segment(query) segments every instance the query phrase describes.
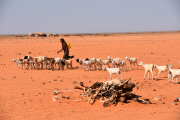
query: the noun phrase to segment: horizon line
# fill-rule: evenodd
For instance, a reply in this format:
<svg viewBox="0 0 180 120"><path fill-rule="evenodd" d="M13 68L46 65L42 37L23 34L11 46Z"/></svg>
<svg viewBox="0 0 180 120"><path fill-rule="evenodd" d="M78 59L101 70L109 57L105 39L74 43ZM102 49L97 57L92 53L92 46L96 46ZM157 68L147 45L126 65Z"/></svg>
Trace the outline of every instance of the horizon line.
<svg viewBox="0 0 180 120"><path fill-rule="evenodd" d="M102 32L96 33L57 33L55 34L62 35L93 35L108 34L129 34L144 33L159 33L174 32L180 32L180 30L176 30L172 31L146 31L132 32L115 32L101 33ZM29 33L25 34L0 34L0 36L14 36L19 35L24 36L28 36ZM47 32L46 34L48 34Z"/></svg>

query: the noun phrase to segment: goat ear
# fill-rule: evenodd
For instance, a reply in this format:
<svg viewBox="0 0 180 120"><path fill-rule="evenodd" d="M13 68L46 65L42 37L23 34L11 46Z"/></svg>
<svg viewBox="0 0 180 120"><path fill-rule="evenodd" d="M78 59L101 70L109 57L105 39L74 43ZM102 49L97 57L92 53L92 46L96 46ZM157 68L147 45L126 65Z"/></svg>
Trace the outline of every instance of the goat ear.
<svg viewBox="0 0 180 120"><path fill-rule="evenodd" d="M79 59L76 59L76 62L79 62Z"/></svg>

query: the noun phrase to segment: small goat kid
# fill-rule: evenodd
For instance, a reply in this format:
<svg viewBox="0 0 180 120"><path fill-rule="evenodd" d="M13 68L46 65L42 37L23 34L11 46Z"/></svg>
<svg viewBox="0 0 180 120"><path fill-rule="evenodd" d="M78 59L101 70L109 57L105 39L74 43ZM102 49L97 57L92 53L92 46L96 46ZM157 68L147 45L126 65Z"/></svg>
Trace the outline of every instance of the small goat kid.
<svg viewBox="0 0 180 120"><path fill-rule="evenodd" d="M80 59L76 59L76 63L77 61L79 63L79 67L81 70L83 63L83 61L89 61L89 59L87 58L82 60Z"/></svg>
<svg viewBox="0 0 180 120"><path fill-rule="evenodd" d="M121 80L122 78L122 76L120 70L120 68L109 68L103 65L102 68L102 70L107 70L109 72L110 76L110 80L112 80L112 74L117 74L117 80L119 78L119 74L121 75Z"/></svg>
<svg viewBox="0 0 180 120"><path fill-rule="evenodd" d="M177 82L177 76L180 76L180 69L173 69L169 66L168 79L170 82L171 84L171 79L172 79L174 84L174 77L176 77L176 84ZM171 77L172 74L172 78ZM168 82L167 81L167 83L168 83Z"/></svg>
<svg viewBox="0 0 180 120"><path fill-rule="evenodd" d="M151 72L152 76L152 81L153 79L153 70L155 75L154 67L155 69L155 65L153 64L145 64L145 63L140 61L139 65L144 67L145 69L144 79L145 81L145 77L147 70L148 72L148 79L150 79L149 74L149 70Z"/></svg>
<svg viewBox="0 0 180 120"><path fill-rule="evenodd" d="M135 57L132 58L126 57L126 60L128 60L130 64L130 71L131 69L131 68L134 69L136 63L137 66L137 70L138 69L137 58ZM132 63L134 65L133 68L132 67Z"/></svg>
<svg viewBox="0 0 180 120"><path fill-rule="evenodd" d="M110 57L112 56L107 56L109 57L107 58L112 64L112 68L113 68L117 67L115 66L120 67L121 58L114 58L114 59Z"/></svg>
<svg viewBox="0 0 180 120"><path fill-rule="evenodd" d="M85 72L86 70L86 66L87 68L87 70L92 70L91 67L92 65L92 61L90 60L88 61L84 61L83 59L82 64Z"/></svg>
<svg viewBox="0 0 180 120"><path fill-rule="evenodd" d="M62 67L62 65L61 61L62 63L62 58L54 58L55 62L54 65L55 63L55 68L56 70L56 65L58 65L60 71L60 67Z"/></svg>
<svg viewBox="0 0 180 120"><path fill-rule="evenodd" d="M102 66L103 65L107 65L110 69L110 64L109 66L110 62L109 60L103 60L101 59Z"/></svg>
<svg viewBox="0 0 180 120"><path fill-rule="evenodd" d="M13 59L12 62L16 62L17 64L17 68L19 68L19 64L22 64L22 68L23 66L23 65L19 60Z"/></svg>
<svg viewBox="0 0 180 120"><path fill-rule="evenodd" d="M65 59L61 60L65 63L65 71L68 67L69 65L72 69L72 60L63 60Z"/></svg>
<svg viewBox="0 0 180 120"><path fill-rule="evenodd" d="M170 64L162 66L155 65L155 69L156 67L159 71L157 78L157 80L159 76L162 71L162 73L164 79L164 75L163 72L169 70L169 67L173 66Z"/></svg>
<svg viewBox="0 0 180 120"><path fill-rule="evenodd" d="M30 64L33 63L29 60L25 59L17 59L19 60L13 59L12 62L16 62L17 64L17 68L19 68L19 64L22 64L22 69L24 64L25 69L28 69L28 66L30 70Z"/></svg>

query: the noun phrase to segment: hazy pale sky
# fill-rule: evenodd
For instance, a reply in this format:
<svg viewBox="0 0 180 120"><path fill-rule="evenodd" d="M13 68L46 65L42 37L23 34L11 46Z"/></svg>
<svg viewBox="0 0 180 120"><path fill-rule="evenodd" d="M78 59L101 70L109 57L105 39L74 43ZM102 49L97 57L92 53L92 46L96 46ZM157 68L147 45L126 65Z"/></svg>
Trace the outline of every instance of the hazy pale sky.
<svg viewBox="0 0 180 120"><path fill-rule="evenodd" d="M31 32L35 32L56 33L62 34L71 33L103 33L136 32L161 31L180 31L180 0L0 0L0 34L27 34Z"/></svg>

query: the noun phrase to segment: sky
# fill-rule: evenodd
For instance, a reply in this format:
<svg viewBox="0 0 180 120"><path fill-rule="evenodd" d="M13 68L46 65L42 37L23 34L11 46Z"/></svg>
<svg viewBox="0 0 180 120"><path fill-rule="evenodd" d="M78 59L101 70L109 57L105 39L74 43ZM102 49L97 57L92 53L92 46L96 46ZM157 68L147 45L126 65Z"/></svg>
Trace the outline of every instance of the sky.
<svg viewBox="0 0 180 120"><path fill-rule="evenodd" d="M0 0L0 35L9 34L27 34L31 32L35 33L36 32L54 33L63 34L96 33L113 33L136 32L143 32L166 31L180 31L180 0Z"/></svg>

